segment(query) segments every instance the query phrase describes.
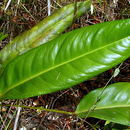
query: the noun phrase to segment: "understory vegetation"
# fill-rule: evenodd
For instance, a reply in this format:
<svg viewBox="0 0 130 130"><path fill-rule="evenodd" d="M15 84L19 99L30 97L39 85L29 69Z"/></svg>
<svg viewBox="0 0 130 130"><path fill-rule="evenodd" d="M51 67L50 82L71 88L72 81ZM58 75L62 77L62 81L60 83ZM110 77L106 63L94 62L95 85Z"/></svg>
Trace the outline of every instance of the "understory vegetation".
<svg viewBox="0 0 130 130"><path fill-rule="evenodd" d="M42 130L74 130L72 129L81 130L119 130L130 129L130 52L130 0L110 0L106 1L76 0L78 1L70 0L5 0L0 3L0 126L1 130L31 129Z"/></svg>

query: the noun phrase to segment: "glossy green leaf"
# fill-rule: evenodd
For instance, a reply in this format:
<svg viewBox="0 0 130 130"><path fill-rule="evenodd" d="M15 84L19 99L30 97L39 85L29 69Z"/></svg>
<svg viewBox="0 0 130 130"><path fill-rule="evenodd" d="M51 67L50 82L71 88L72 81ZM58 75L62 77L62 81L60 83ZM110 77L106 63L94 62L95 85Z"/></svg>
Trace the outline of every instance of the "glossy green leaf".
<svg viewBox="0 0 130 130"><path fill-rule="evenodd" d="M63 32L64 31L73 23L74 19L76 19L79 17L88 10L90 9L90 4L91 4L90 0L88 0L84 2L77 2L76 8L74 4L72 4L68 5L56 11L55 13L50 16L49 16L35 26L31 29L25 32L18 36L10 43L4 48L0 52L0 63L3 67L7 65L7 63L8 63L18 55L19 55L35 47L45 43L46 42L53 39Z"/></svg>
<svg viewBox="0 0 130 130"><path fill-rule="evenodd" d="M105 120L109 120L108 121L130 126L130 83L124 82L125 83L121 82L123 83L117 83L107 86L103 92L103 88L97 89L92 91L82 99L76 110L76 114L83 118L89 117L93 117ZM97 101L98 97L101 100ZM92 109L93 108L95 109Z"/></svg>
<svg viewBox="0 0 130 130"><path fill-rule="evenodd" d="M65 89L82 82L95 76L113 67L126 59L130 56L130 19L125 19L127 20L122 20L118 21L108 22L78 29L62 35L51 41L38 47L31 50L18 57L5 67L6 68L0 78L0 99L8 99L23 98L30 97L38 95L51 93L60 90Z"/></svg>

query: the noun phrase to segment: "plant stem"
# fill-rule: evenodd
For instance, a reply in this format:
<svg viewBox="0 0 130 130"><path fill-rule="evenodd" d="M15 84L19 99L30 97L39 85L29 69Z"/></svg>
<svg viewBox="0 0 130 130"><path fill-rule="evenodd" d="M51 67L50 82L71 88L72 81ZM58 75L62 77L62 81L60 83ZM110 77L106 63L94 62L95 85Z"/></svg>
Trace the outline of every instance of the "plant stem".
<svg viewBox="0 0 130 130"><path fill-rule="evenodd" d="M36 109L45 111L49 112L53 112L63 114L71 115L75 115L75 112L69 112L55 109L49 109L41 107L32 107L28 106L14 105L8 105L0 104L0 106L8 106L6 107L11 106L18 107L32 109Z"/></svg>

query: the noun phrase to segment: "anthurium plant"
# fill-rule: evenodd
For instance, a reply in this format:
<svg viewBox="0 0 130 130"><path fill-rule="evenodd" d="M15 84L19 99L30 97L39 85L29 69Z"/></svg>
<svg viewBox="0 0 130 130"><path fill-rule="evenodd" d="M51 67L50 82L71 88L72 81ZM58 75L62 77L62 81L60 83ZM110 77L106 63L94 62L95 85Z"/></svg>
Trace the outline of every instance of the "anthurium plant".
<svg viewBox="0 0 130 130"><path fill-rule="evenodd" d="M38 44L39 46L32 49L23 54L17 56L7 64L0 76L0 99L19 99L31 97L50 93L69 88L84 81L88 80L93 77L117 65L125 60L130 57L130 19L126 19L124 20L120 20L102 23L74 30L56 37L55 39L45 42L41 32L46 29L44 25L37 26L31 30L16 38L12 43L8 45L4 51L1 51L1 59L6 59L8 56L7 50L13 49L12 45L14 41L16 46L19 40L18 49L22 45L26 46L34 45ZM77 108L75 112L70 113L68 114L77 115L82 118L93 117L117 123L126 125L130 125L130 83L124 82L126 83L117 83L101 88L94 90L82 99ZM36 34L35 29L39 28L38 35ZM49 23L51 23L48 28L51 28L53 21ZM30 37L27 39L28 32ZM41 40L36 37L42 37ZM18 50L14 46L14 50ZM75 10L72 8L72 12ZM57 18L57 23L59 20ZM13 52L10 53L13 55Z"/></svg>

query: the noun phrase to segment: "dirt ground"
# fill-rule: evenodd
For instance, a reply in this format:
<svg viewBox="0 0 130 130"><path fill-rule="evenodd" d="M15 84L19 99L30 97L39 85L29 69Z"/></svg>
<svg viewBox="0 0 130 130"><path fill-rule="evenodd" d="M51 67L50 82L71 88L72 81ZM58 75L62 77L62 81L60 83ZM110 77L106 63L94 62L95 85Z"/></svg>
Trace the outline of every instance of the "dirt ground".
<svg viewBox="0 0 130 130"><path fill-rule="evenodd" d="M5 100L0 103L12 105L9 107L1 107L0 112L0 124L1 130L12 130L14 126L14 123L16 116L18 108L11 106L17 104L25 106L42 106L49 109L56 109L68 111L74 111L79 102L82 98L86 94L96 88L105 86L111 77L116 67L114 68L106 72L105 72L90 80L82 83L69 89L50 94L21 100ZM0 50L7 44L16 36L28 29L29 29L43 19L48 16L47 9L47 0L21 0L19 5L16 0L12 0L9 6L5 12L4 10L7 5L8 0L0 0L0 32L3 32L4 34L8 34L8 37L4 40L0 42ZM31 109L21 108L20 115L17 129L26 130L24 129L31 130L76 130L107 129L113 129L105 127L105 121L93 118L81 119L75 116L71 116L67 115ZM100 4L94 4L94 8L95 10L93 14L89 13L85 13L84 15L74 22L72 26L68 28L65 32L67 32L80 27L92 25L98 23L120 19L130 18L130 0L105 0ZM130 59L128 59L122 63L120 68L120 72L118 76L114 78L112 78L109 84L117 82L125 82L130 81ZM52 4L51 9L52 14L56 8L57 9L64 5L74 2L73 0L69 1L65 1L52 0L51 3ZM114 123L110 126L115 125Z"/></svg>

